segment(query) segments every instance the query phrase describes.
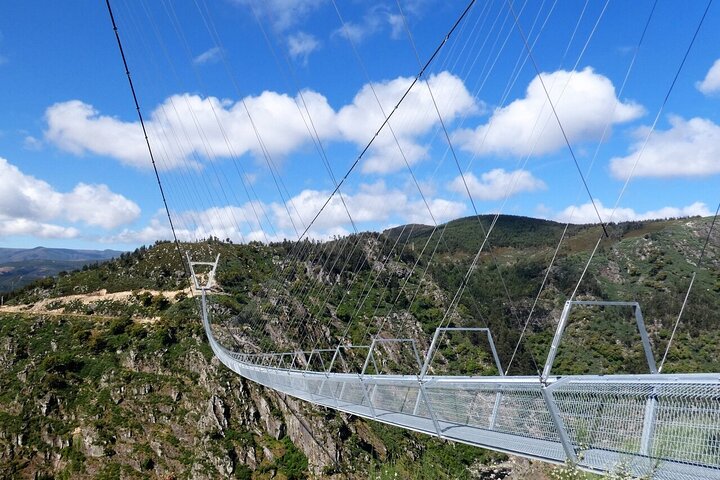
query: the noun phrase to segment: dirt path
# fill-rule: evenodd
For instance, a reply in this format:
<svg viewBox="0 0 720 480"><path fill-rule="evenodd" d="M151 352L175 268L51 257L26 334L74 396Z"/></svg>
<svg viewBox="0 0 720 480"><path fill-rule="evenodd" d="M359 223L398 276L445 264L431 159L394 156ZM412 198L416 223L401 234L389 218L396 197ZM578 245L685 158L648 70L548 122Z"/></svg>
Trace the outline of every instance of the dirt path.
<svg viewBox="0 0 720 480"><path fill-rule="evenodd" d="M69 315L80 316L84 316L96 318L113 318L100 315L89 315L74 313L70 314L63 312L64 307L71 302L78 301L85 305L91 305L103 301L116 301L129 303L131 298L138 294L148 293L154 296L162 295L173 304L176 300L176 294L183 293L187 295L192 295L192 291L188 288L183 290L163 291L145 289L141 290L116 292L109 293L104 289L95 292L84 294L78 294L44 299L32 304L12 305L8 305L0 306L0 314L5 313L19 313L40 314L56 316L65 316ZM140 321L153 321L157 319L153 318L151 319L137 319Z"/></svg>

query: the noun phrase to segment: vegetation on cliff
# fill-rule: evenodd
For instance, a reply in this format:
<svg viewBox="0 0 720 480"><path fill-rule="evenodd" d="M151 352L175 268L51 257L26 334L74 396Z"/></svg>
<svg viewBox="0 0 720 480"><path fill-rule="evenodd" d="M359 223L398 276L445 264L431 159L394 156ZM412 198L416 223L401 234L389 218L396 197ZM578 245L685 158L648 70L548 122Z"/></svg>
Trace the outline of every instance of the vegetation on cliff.
<svg viewBox="0 0 720 480"><path fill-rule="evenodd" d="M507 474L507 468L480 468L506 458L483 450L448 443L310 406L244 381L214 360L204 336L181 258L174 243L160 242L111 261L39 281L13 293L0 316L0 478L304 478L308 476L344 478L468 478ZM445 230L415 225L324 242L233 245L216 239L184 246L193 258L207 260L219 255L218 281L221 289L213 298L213 313L228 345L251 351L304 349L333 346L341 339L365 345L373 335L413 337L424 350L474 257L491 219L474 217L451 222ZM718 295L720 291L720 236L712 234L701 268L695 268L710 222L707 218L612 224L578 291L578 299L638 300L643 308L656 359L664 353L691 275L697 270L696 282L669 353L665 371L720 371ZM570 226L552 270L545 272L565 225L518 217L500 217L484 253L480 256L454 314L445 321L456 326L487 326L491 328L503 367L507 368L526 320L531 320L509 373L530 374L541 368L563 303L572 290L602 229L596 226ZM644 372L644 359L631 313L618 309L586 308L574 313L555 365L556 374ZM458 335L443 341L432 371L479 375L497 373L481 335ZM412 356L388 349L378 367L381 371L411 373L415 367ZM539 286L547 273L546 287L529 317ZM359 358L349 355L344 368L357 368ZM428 244L435 252L432 263L422 254Z"/></svg>

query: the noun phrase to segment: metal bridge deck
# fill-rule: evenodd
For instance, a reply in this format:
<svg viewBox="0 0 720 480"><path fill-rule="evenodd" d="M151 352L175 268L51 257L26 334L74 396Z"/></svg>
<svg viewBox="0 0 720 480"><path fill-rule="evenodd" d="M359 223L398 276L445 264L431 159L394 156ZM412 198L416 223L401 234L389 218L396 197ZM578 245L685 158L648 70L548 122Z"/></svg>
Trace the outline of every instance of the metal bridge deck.
<svg viewBox="0 0 720 480"><path fill-rule="evenodd" d="M370 419L439 437L526 457L558 463L568 460L557 424L552 420L551 409L557 409L579 467L600 472L626 469L639 476L668 479L720 479L720 381L702 375L644 376L576 377L554 378L546 387L535 377L427 377L421 382L414 376L360 375L311 372L260 366L240 361L220 346L214 344L215 353L223 363L240 375L270 388L313 403ZM641 438L646 427L646 406L653 401L657 404L648 450L642 454Z"/></svg>

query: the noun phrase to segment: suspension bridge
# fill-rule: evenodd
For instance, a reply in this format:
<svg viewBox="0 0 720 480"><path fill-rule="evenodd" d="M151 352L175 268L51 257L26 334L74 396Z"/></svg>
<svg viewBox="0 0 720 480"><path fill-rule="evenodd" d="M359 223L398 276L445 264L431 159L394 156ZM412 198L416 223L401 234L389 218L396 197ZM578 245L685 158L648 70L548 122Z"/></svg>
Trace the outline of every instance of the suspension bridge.
<svg viewBox="0 0 720 480"><path fill-rule="evenodd" d="M260 336L274 347L284 342L268 333L268 321L282 317L289 324L278 327L303 331L307 341L309 326L297 324L317 322L307 311L292 317L293 300L274 300L275 304L260 312L266 323L255 323L256 339L231 330L212 305L222 294L217 281L219 256L212 261L192 257L181 246L157 167L155 171L178 250L187 266L200 306L203 326L213 352L222 363L237 374L266 387L313 404L436 437L556 464L570 463L585 470L602 473L622 471L636 477L676 480L720 479L720 373L661 373L698 273L702 269L717 215L711 221L663 357L656 358L641 306L637 301L579 299L581 285L616 211L604 218L589 189L588 172L581 169L557 106L562 95L551 94L554 85L547 85L532 50L543 28L534 34L521 28L522 10L509 1L499 3L499 17L508 22L507 39L514 30L520 38L523 52L513 68L501 105L525 64L532 65L545 102L532 129L541 133L551 124L561 133L583 194L587 194L602 231L572 292L566 298L547 354L537 375L509 375L510 365L502 365L490 327L452 326L454 316L469 280L490 243L500 212L484 227L457 156L427 75L431 64L472 13L475 1L470 1L425 64L418 59L419 70L389 110L371 90L382 116L378 128L342 178L334 175L305 99L299 94L297 106L334 186L310 222L303 222L289 197L247 105L242 103L297 238L285 260L278 260L271 281L288 287L288 297L308 298L312 285L297 286L296 268L305 268L305 262L322 264L321 272L340 270L327 289L314 291L316 297L328 297L344 275L352 279L358 271L349 266L354 253L364 248L351 211L341 189L377 138L382 135L396 146L434 226L399 291L405 293L410 278L421 277L413 294L409 295L413 305L428 269L417 266L424 255L429 267L446 229L437 222L390 120L412 91L426 88L439 124L437 136L444 139L484 236L441 320L428 342L421 341L417 332L402 336L384 333L387 317L364 344L352 344L347 336L357 310L334 346L302 348L301 342L286 350L259 347ZM568 375L554 372L555 361L576 308L618 309L634 320L634 332L641 343L645 372L636 374ZM486 352L496 374L436 372L439 347L462 335L471 335ZM329 206L346 214L355 234L355 240L336 242L327 256L307 240L313 226ZM567 232L567 224L539 287L509 363L515 359ZM710 7L709 1L646 137L654 130ZM406 352L409 367L396 374L383 367L380 357L389 350ZM387 270L390 257L401 257L410 243L403 227L381 265ZM110 5L107 1L137 111L141 111ZM574 73L608 6L605 2L572 69ZM258 226L267 215L250 197L251 186L240 176ZM501 273L500 262L489 252L510 306L513 302ZM656 8L653 3L634 51L636 56ZM609 113L597 148L606 139L617 105ZM476 26L487 19L490 1L477 14ZM139 116L154 167L155 160L143 119ZM232 153L232 140L220 126L219 133ZM342 284L342 301L352 287ZM635 60L634 55L625 75L628 80ZM621 199L630 180L629 176L616 201ZM540 24L541 5L532 27ZM514 187L514 183L507 186L506 201ZM334 1L342 27L347 27ZM175 215L175 224L188 219ZM573 76L560 88L564 93ZM503 52L504 44L498 45L497 56ZM490 29L488 37L500 35Z"/></svg>
<svg viewBox="0 0 720 480"><path fill-rule="evenodd" d="M622 470L638 477L668 479L720 479L720 374L659 374L651 349L640 306L635 302L569 301L565 305L541 376L474 376L430 375L428 371L440 336L450 330L478 330L487 335L488 345L499 372L503 372L490 331L485 328L437 328L427 353L421 357L413 338L376 338L370 345L342 345L330 350L330 362L319 369L310 368L325 352L319 350L250 354L231 350L221 345L215 337L208 300L214 286L216 262L189 262L194 285L201 299L203 325L213 351L221 362L239 375L272 389L318 405L437 437L534 459L557 463L569 462L589 471L605 472ZM572 309L576 305L627 307L633 311L647 361L648 373L640 375L587 375L553 376L552 366ZM379 343L409 342L418 366L413 375L380 374L374 358ZM353 348L366 352L362 369L356 373L338 372L343 350ZM197 266L210 266L210 273L200 278L194 273Z"/></svg>

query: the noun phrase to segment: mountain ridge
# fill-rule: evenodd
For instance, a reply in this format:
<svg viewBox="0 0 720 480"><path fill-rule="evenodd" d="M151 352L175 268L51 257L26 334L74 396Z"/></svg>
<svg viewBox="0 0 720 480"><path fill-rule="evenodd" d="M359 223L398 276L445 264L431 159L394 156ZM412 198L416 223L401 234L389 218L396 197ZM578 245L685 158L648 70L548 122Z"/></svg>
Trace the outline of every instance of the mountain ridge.
<svg viewBox="0 0 720 480"><path fill-rule="evenodd" d="M107 261L120 256L125 252L110 249L100 250L38 247L29 248L0 248L0 292L6 293L31 283L36 280L79 269L91 263Z"/></svg>
<svg viewBox="0 0 720 480"><path fill-rule="evenodd" d="M38 246L31 248L0 248L0 264L12 262L20 262L30 260L80 261L105 260L119 256L125 252L111 249L98 250L90 249L80 249L58 248Z"/></svg>

